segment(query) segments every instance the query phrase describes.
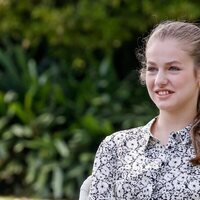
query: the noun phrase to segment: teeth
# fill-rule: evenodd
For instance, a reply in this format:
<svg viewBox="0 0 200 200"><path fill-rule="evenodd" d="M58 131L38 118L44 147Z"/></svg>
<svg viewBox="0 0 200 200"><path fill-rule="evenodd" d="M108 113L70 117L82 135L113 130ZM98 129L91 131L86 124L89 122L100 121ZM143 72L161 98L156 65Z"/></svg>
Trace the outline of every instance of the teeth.
<svg viewBox="0 0 200 200"><path fill-rule="evenodd" d="M169 93L169 91L158 91L158 94L162 96L170 94Z"/></svg>

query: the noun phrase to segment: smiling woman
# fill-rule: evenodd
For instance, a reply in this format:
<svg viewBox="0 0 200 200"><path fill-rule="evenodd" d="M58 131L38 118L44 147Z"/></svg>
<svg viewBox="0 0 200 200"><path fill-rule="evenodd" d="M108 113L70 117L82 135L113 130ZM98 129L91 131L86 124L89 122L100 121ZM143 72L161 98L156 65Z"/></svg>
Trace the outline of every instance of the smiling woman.
<svg viewBox="0 0 200 200"><path fill-rule="evenodd" d="M184 48L179 41L172 39L166 39L162 40L156 39L149 44L146 53L146 60L147 64L146 75L145 79L148 92L151 98L158 108L160 112L160 116L157 122L159 124L162 116L168 114L172 115L174 119L175 118L180 118L187 122L192 122L193 118L196 114L196 107L199 90L199 81L196 77L194 71L194 63L193 59L187 52L183 50ZM168 137L159 130L155 130L155 135L162 140L164 139L163 143L167 144ZM171 130L166 130L169 132L173 131L174 127L171 127ZM187 116L182 114L187 110ZM165 139L161 137L165 135ZM178 129L181 127L177 127L177 131Z"/></svg>
<svg viewBox="0 0 200 200"><path fill-rule="evenodd" d="M168 142L168 135L165 134L166 132L171 133L175 127L169 126L165 127L160 125L164 122L162 122L161 117L170 114L171 121L177 120L183 123L189 121L193 126L193 131L191 131L193 144L197 155L195 159L192 159L193 164L200 164L200 135L199 131L195 131L197 127L197 123L200 119L198 118L199 110L198 112L200 101L199 102L200 62L200 29L196 24L181 22L166 22L157 26L146 39L146 48L144 52L144 56L139 57L143 58L142 63L144 64L141 73L141 80L146 83L147 89L150 96L153 101L159 109L160 113L157 125L152 126L152 130L157 138L165 144ZM169 116L163 119L165 123ZM177 123L177 131L179 128L179 123Z"/></svg>
<svg viewBox="0 0 200 200"><path fill-rule="evenodd" d="M200 129L200 102L199 97L200 75L200 28L194 24L186 22L172 21L168 21L158 25L147 38L143 54L139 56L143 65L141 72L141 78L143 83L145 83L150 97L157 107L160 114L144 126L127 130L123 130L110 135L100 145L95 158L91 180L89 200L108 200L113 199L134 200L148 200L175 199L196 200L200 199Z"/></svg>

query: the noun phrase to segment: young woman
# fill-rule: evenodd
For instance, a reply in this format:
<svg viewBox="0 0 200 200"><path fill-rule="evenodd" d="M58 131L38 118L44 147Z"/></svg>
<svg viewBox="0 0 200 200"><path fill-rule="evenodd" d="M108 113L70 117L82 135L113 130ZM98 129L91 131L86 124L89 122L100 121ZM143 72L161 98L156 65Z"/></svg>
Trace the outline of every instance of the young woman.
<svg viewBox="0 0 200 200"><path fill-rule="evenodd" d="M159 115L153 119L145 126L117 132L107 137L101 144L96 154L94 163L90 189L89 200L110 200L114 199L127 200L159 200L163 199L168 200L200 200L200 110L199 92L200 84L200 28L194 24L186 22L172 21L168 21L158 25L146 40L143 56L139 56L143 65L141 72L141 79L146 85L150 97L159 110Z"/></svg>

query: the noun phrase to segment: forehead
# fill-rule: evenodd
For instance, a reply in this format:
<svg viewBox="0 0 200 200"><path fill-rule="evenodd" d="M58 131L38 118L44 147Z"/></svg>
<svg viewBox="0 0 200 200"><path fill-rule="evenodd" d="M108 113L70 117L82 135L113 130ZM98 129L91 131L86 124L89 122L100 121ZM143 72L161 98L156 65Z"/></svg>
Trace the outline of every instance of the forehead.
<svg viewBox="0 0 200 200"><path fill-rule="evenodd" d="M179 41L175 39L165 39L163 40L155 39L148 42L146 50L146 59L148 63L148 61L157 62L169 62L173 61L184 62L189 61L187 60L193 61L192 57L191 57L186 49L186 44L184 44L184 42Z"/></svg>

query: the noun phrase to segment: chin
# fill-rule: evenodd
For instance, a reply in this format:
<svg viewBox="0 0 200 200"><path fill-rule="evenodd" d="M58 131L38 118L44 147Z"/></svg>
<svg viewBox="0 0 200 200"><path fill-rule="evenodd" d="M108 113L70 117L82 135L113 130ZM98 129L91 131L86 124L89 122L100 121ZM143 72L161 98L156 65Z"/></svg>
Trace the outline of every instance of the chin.
<svg viewBox="0 0 200 200"><path fill-rule="evenodd" d="M168 111L173 111L174 109L175 108L169 105L157 105L159 104L156 105L159 110Z"/></svg>

